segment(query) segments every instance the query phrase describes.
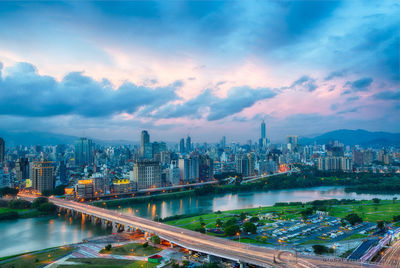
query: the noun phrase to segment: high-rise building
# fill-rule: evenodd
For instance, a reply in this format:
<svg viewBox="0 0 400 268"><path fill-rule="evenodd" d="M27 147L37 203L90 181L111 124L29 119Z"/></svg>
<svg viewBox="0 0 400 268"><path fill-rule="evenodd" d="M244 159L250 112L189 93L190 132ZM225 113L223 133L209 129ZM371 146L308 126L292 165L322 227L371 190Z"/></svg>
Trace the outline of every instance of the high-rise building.
<svg viewBox="0 0 400 268"><path fill-rule="evenodd" d="M200 156L199 169L199 179L202 181L211 181L213 178L214 173L213 172L213 158L212 160L209 156L205 155L206 156Z"/></svg>
<svg viewBox="0 0 400 268"><path fill-rule="evenodd" d="M140 155L142 158L149 159L153 158L153 146L150 142L150 137L147 131L145 130L144 129L141 133L141 140Z"/></svg>
<svg viewBox="0 0 400 268"><path fill-rule="evenodd" d="M133 177L134 181L136 184L137 190L152 188L157 188L161 187L161 167L160 162L154 161L137 161L134 166L133 171Z"/></svg>
<svg viewBox="0 0 400 268"><path fill-rule="evenodd" d="M179 147L179 151L181 154L185 153L185 142L183 138L180 140Z"/></svg>
<svg viewBox="0 0 400 268"><path fill-rule="evenodd" d="M189 136L187 136L186 141L186 152L189 153L192 151L191 137Z"/></svg>
<svg viewBox="0 0 400 268"><path fill-rule="evenodd" d="M266 126L264 120L263 120L261 124L261 139L265 139L266 137Z"/></svg>
<svg viewBox="0 0 400 268"><path fill-rule="evenodd" d="M226 146L226 138L227 137L223 136L220 142L220 146L221 148L225 148Z"/></svg>
<svg viewBox="0 0 400 268"><path fill-rule="evenodd" d="M189 159L181 158L178 160L178 164L180 175L180 180L184 183L188 182L190 178L190 166Z"/></svg>
<svg viewBox="0 0 400 268"><path fill-rule="evenodd" d="M39 161L33 163L31 172L32 188L40 192L41 193L46 190L53 190L55 186L55 182L54 169L52 162L46 161Z"/></svg>
<svg viewBox="0 0 400 268"><path fill-rule="evenodd" d="M16 161L15 168L16 181L21 181L25 180L29 178L29 162L27 158L20 158Z"/></svg>
<svg viewBox="0 0 400 268"><path fill-rule="evenodd" d="M236 172L241 174L246 177L249 176L249 161L246 155L240 154L239 154L235 156Z"/></svg>
<svg viewBox="0 0 400 268"><path fill-rule="evenodd" d="M167 180L170 184L175 185L179 185L180 183L180 170L176 161L172 161L168 169L167 170Z"/></svg>
<svg viewBox="0 0 400 268"><path fill-rule="evenodd" d="M290 135L288 136L287 137L287 147L290 151L295 152L297 150L298 144L298 136Z"/></svg>
<svg viewBox="0 0 400 268"><path fill-rule="evenodd" d="M85 138L81 138L77 140L75 140L75 164L81 166L89 165L93 163L93 158L94 144L91 139Z"/></svg>
<svg viewBox="0 0 400 268"><path fill-rule="evenodd" d="M0 163L3 163L5 159L5 142L0 136Z"/></svg>

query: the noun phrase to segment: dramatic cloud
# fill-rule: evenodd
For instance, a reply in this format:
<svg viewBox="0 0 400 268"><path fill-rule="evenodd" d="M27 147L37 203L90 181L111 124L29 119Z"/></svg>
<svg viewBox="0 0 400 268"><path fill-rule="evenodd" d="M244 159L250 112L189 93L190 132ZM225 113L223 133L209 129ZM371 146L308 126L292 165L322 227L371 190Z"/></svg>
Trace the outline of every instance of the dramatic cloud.
<svg viewBox="0 0 400 268"><path fill-rule="evenodd" d="M369 90L369 87L373 81L373 79L368 77L364 78L362 78L354 81L352 82L349 81L344 85L348 87L353 91L365 91Z"/></svg>
<svg viewBox="0 0 400 268"><path fill-rule="evenodd" d="M16 115L32 117L39 116L50 116L72 114L80 115L86 117L94 117L107 116L120 113L128 113L132 114L140 108L148 106L155 107L162 105L178 98L174 91L182 85L179 81L169 86L156 88L154 89L140 86L127 82L123 83L119 88L114 89L108 80L104 79L100 82L96 81L80 72L72 72L68 74L59 82L52 77L39 75L33 65L26 63L20 63L5 70L5 74L0 80L0 114L9 115Z"/></svg>
<svg viewBox="0 0 400 268"><path fill-rule="evenodd" d="M400 89L392 91L384 91L377 93L373 95L373 98L381 100L400 100Z"/></svg>
<svg viewBox="0 0 400 268"><path fill-rule="evenodd" d="M261 88L253 89L246 86L241 87L234 87L229 90L226 98L220 98L212 94L211 90L206 90L201 94L195 98L187 101L182 104L174 105L171 104L163 107L153 115L154 117L161 118L173 118L184 117L201 118L202 114L208 111L207 120L212 121L222 119L226 117L240 112L249 107L253 106L258 101L259 101L275 97L276 93L272 90L268 88Z"/></svg>

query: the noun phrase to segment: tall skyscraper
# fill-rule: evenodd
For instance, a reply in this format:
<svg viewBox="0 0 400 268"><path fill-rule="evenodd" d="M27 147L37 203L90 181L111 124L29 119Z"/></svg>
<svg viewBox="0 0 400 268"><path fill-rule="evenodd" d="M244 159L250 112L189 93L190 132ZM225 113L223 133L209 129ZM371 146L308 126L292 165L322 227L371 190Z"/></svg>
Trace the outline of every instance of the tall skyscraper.
<svg viewBox="0 0 400 268"><path fill-rule="evenodd" d="M261 124L261 139L265 139L266 137L266 128L264 120L263 120Z"/></svg>
<svg viewBox="0 0 400 268"><path fill-rule="evenodd" d="M141 133L141 139L140 156L143 158L147 159L151 159L153 156L153 147L151 143L150 142L150 137L147 131L145 130L144 129Z"/></svg>
<svg viewBox="0 0 400 268"><path fill-rule="evenodd" d="M187 136L186 141L186 152L189 153L192 151L191 137L189 136Z"/></svg>
<svg viewBox="0 0 400 268"><path fill-rule="evenodd" d="M21 181L28 179L29 177L29 162L27 158L19 158L16 162L15 169L16 180Z"/></svg>
<svg viewBox="0 0 400 268"><path fill-rule="evenodd" d="M4 162L5 158L5 142L0 136L0 163Z"/></svg>
<svg viewBox="0 0 400 268"><path fill-rule="evenodd" d="M77 140L75 140L75 164L81 166L89 165L93 163L93 158L94 144L91 139L85 138L81 138Z"/></svg>
<svg viewBox="0 0 400 268"><path fill-rule="evenodd" d="M37 161L39 162L34 162L32 168L31 172L32 188L40 192L41 193L46 190L53 190L55 186L55 182L54 169L52 163L53 162L45 161Z"/></svg>
<svg viewBox="0 0 400 268"><path fill-rule="evenodd" d="M179 147L179 151L181 154L185 153L185 142L183 138L180 140Z"/></svg>
<svg viewBox="0 0 400 268"><path fill-rule="evenodd" d="M225 148L226 146L226 138L227 137L223 136L220 142L220 144L221 148Z"/></svg>
<svg viewBox="0 0 400 268"><path fill-rule="evenodd" d="M261 136L259 140L259 146L261 149L265 149L267 146L266 130L266 126L264 120L263 120L260 127Z"/></svg>
<svg viewBox="0 0 400 268"><path fill-rule="evenodd" d="M288 136L287 137L287 147L290 151L294 152L297 151L298 143L298 136L290 135Z"/></svg>
<svg viewBox="0 0 400 268"><path fill-rule="evenodd" d="M155 187L157 188L161 187L161 167L160 162L154 161L137 161L134 166L133 171L133 178L138 190L151 188Z"/></svg>

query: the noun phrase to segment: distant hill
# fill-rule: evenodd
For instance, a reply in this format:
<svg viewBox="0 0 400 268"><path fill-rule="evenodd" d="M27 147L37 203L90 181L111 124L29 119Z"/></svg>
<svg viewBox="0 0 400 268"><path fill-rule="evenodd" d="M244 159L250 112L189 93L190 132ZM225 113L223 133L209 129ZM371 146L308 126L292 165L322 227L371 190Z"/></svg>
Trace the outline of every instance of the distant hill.
<svg viewBox="0 0 400 268"><path fill-rule="evenodd" d="M28 146L31 145L48 145L67 144L71 144L79 137L60 134L45 132L11 132L0 129L0 135L5 141L7 147L11 146L22 145ZM124 140L104 140L92 139L96 144L107 145L116 145L133 144L137 144L137 142L128 141Z"/></svg>
<svg viewBox="0 0 400 268"><path fill-rule="evenodd" d="M360 129L354 130L341 129L329 132L310 138L305 137L301 137L299 142L302 144L311 144L315 142L318 144L326 144L330 142L328 141L333 141L337 140L342 143L346 145L356 145L356 144L365 146L392 145L400 145L400 133L378 132L372 132Z"/></svg>

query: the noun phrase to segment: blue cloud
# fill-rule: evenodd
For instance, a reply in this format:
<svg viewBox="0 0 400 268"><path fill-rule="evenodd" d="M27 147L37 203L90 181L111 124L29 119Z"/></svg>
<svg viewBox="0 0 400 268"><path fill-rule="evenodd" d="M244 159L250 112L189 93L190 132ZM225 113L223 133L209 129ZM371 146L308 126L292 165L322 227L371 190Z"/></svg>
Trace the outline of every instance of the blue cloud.
<svg viewBox="0 0 400 268"><path fill-rule="evenodd" d="M71 114L80 115L86 117L96 117L107 116L124 112L129 113L134 113L141 107L158 107L162 105L178 98L174 91L183 84L178 81L166 87L159 87L154 89L141 86L126 82L116 90L112 87L110 82L105 79L99 82L79 72L72 72L68 74L59 83L52 77L39 75L34 66L28 63L19 63L11 68L7 68L4 75L0 81L0 114L7 115L15 115L32 117L37 116L49 116Z"/></svg>
<svg viewBox="0 0 400 268"><path fill-rule="evenodd" d="M372 97L379 100L400 100L400 89L396 89L398 90L390 91L384 91L374 94Z"/></svg>
<svg viewBox="0 0 400 268"><path fill-rule="evenodd" d="M373 79L369 77L365 77L354 81L353 82L349 81L344 85L347 86L352 90L355 91L365 91L369 90L369 86L372 84L373 80Z"/></svg>

